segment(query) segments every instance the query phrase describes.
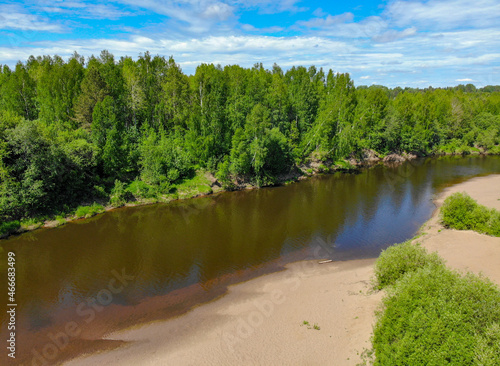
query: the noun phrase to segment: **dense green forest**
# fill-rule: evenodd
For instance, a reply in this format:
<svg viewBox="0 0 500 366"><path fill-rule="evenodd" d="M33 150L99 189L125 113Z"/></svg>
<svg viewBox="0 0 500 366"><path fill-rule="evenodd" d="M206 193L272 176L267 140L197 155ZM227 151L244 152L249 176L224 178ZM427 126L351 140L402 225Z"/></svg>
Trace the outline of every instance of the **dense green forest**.
<svg viewBox="0 0 500 366"><path fill-rule="evenodd" d="M13 70L6 66L0 68L0 222L71 211L79 204L99 200L117 205L135 197L157 197L174 192L177 184L196 178L196 172L205 171L213 173L225 188L231 188L236 179L260 186L275 183L282 176L295 171L311 160L333 164L349 157L361 157L366 150L372 150L382 155L405 152L426 155L439 153L500 152L500 88L492 86L478 89L471 85L442 89L389 89L383 86L355 87L350 75L309 67L293 67L285 72L276 64L268 71L260 63L251 68L205 64L198 66L194 75L185 75L173 59L144 53L135 61L128 56L117 60L106 50L98 57L84 58L75 53L67 62L58 56L30 57L25 63L19 62Z"/></svg>

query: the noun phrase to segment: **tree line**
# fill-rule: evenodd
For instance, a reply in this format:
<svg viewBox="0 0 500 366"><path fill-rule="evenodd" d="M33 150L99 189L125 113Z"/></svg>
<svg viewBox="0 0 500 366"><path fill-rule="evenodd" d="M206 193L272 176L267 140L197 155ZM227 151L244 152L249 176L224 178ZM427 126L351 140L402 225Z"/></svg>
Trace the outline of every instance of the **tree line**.
<svg viewBox="0 0 500 366"><path fill-rule="evenodd" d="M203 169L212 172L224 186L230 187L236 177L260 186L274 183L280 175L286 174L310 160L335 162L350 157L361 156L366 149L382 154L407 152L422 155L479 151L500 152L500 88L492 85L478 90L472 85L435 89L388 88L381 86L355 87L349 74L299 66L283 71L276 63L270 70L257 63L251 68L202 64L197 67L194 75L186 76L172 57L153 56L147 52L134 60L130 57L116 58L105 50L98 57L84 58L76 53L66 61L57 56L32 56L25 62L20 62L12 69L5 65L0 68L0 220L5 221L55 213L96 198L104 199L125 193L131 186L154 195L167 194L176 182L192 178L195 172Z"/></svg>

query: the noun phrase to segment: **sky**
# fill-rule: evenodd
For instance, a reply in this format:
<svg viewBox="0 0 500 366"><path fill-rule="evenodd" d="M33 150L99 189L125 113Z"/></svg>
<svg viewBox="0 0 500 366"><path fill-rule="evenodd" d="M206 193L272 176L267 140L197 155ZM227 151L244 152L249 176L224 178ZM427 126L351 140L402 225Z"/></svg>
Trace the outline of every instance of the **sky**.
<svg viewBox="0 0 500 366"><path fill-rule="evenodd" d="M173 56L186 74L193 74L200 63L233 64L250 67L259 62L269 69L275 62L285 70L295 65L322 67L327 70L350 73L356 85L378 84L393 87L440 87L471 83L479 87L500 84L500 0L405 0L373 1L227 0L68 0L10 1L0 0L0 64L14 66L20 60L25 62L30 55L58 55L66 59L76 51L82 56L99 55L105 48L117 57L128 56L135 58L147 51L154 55Z"/></svg>

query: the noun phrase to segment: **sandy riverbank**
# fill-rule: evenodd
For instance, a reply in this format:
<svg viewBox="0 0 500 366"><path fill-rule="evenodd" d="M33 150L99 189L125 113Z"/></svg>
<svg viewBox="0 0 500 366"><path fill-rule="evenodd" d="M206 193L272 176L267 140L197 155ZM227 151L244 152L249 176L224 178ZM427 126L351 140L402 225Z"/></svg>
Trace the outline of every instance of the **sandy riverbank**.
<svg viewBox="0 0 500 366"><path fill-rule="evenodd" d="M444 229L439 223L439 218L436 211L435 215L420 229L426 234L416 240L431 252L435 251L446 260L448 266L456 269L478 273L482 273L500 286L500 238L484 235L471 231L464 231ZM480 204L500 210L500 175L491 175L484 177L474 178L463 183L445 189L436 201L437 207L441 206L445 198L456 192L466 192Z"/></svg>
<svg viewBox="0 0 500 366"><path fill-rule="evenodd" d="M375 310L384 294L369 292L369 282L373 272L373 260L365 260L319 264L317 260L291 264L286 271L268 275L231 287L229 293L221 299L196 308L187 314L169 321L150 324L134 329L111 334L106 338L129 342L127 346L112 351L78 358L66 364L71 365L295 365L356 365L360 360L359 355L369 344ZM417 240L431 251L436 251L454 268L482 272L500 285L500 238L494 238L467 231L443 230L438 221L438 215L434 215L423 227L424 235ZM447 195L457 191L466 191L481 204L500 209L500 174L471 180L445 190L436 202L439 206ZM304 325L302 321L309 321L310 327ZM316 322L320 330L312 328Z"/></svg>
<svg viewBox="0 0 500 366"><path fill-rule="evenodd" d="M108 338L129 341L130 345L113 351L75 360L68 365L224 365L353 365L358 361L357 352L368 346L374 311L381 298L381 294L366 294L374 260L362 260L338 263L320 264L315 261L298 262L288 266L288 270L268 275L231 287L229 294L216 301L199 307L185 315L169 321L144 326L140 328L112 334ZM302 321L309 321L310 327L304 325ZM312 328L316 322L320 330Z"/></svg>

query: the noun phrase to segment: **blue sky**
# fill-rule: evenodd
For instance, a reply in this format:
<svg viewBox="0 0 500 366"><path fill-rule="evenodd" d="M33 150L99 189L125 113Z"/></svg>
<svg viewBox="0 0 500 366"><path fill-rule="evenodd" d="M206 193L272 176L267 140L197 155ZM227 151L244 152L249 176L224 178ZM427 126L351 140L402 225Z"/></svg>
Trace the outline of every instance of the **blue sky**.
<svg viewBox="0 0 500 366"><path fill-rule="evenodd" d="M200 63L237 64L248 67L259 61L269 68L275 62L286 69L294 65L314 65L340 72L349 72L357 85L380 84L390 86L435 87L471 83L480 86L500 84L500 0L459 0L319 1L279 0L176 0L172 1L152 0L48 0L15 2L1 0L0 5L0 64L14 65L19 60L25 61L30 55L58 55L66 59L75 51L85 56L97 55L105 48L118 57L127 55L135 58L146 51L166 56L172 55L186 73L192 74Z"/></svg>

